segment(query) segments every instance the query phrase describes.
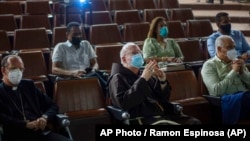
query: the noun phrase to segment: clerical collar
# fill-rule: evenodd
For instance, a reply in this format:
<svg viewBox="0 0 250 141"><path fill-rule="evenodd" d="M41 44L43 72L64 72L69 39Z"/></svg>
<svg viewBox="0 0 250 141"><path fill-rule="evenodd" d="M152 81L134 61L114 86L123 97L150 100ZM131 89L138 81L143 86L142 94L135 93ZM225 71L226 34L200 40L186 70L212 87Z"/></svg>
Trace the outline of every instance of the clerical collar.
<svg viewBox="0 0 250 141"><path fill-rule="evenodd" d="M19 87L16 86L12 87L13 92L15 90L17 90L17 88Z"/></svg>

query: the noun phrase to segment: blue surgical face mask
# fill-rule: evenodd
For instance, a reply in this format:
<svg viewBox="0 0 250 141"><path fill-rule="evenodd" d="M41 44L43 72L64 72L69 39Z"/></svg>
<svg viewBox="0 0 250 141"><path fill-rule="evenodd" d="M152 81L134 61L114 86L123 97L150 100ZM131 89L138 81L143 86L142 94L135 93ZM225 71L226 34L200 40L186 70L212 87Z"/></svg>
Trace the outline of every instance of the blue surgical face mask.
<svg viewBox="0 0 250 141"><path fill-rule="evenodd" d="M139 53L137 54L136 54L132 56L130 65L134 67L139 68L143 66L144 62L144 60L141 54Z"/></svg>
<svg viewBox="0 0 250 141"><path fill-rule="evenodd" d="M160 32L160 36L164 38L166 38L168 35L168 30L167 26L163 26L162 28L161 26Z"/></svg>

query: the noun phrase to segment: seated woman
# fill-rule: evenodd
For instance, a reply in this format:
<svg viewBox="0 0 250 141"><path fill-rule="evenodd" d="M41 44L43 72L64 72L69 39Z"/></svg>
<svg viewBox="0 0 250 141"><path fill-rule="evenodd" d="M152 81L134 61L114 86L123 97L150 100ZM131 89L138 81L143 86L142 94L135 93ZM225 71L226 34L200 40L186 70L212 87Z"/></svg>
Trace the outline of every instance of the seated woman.
<svg viewBox="0 0 250 141"><path fill-rule="evenodd" d="M151 60L155 60L158 62L173 62L180 63L183 61L184 57L182 52L178 44L174 39L168 38L167 39L168 33L168 31L166 19L163 17L157 17L152 20L149 31L147 37L148 38L144 41L143 50L143 56L146 61Z"/></svg>

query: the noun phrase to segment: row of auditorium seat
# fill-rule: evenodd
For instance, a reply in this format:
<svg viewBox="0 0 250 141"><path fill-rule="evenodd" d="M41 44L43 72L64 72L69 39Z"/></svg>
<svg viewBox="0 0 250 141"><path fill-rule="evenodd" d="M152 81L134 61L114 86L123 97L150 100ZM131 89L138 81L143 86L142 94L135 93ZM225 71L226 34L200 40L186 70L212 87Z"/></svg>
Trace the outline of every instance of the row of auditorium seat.
<svg viewBox="0 0 250 141"><path fill-rule="evenodd" d="M114 44L107 44L99 45L95 46L95 51L98 57L97 60L99 64L99 68L105 70L111 70L111 66L113 62L119 62L120 58L119 57L119 53L123 45L124 44L116 44L112 43ZM189 40L178 40L177 43L179 44L182 51L185 57L184 60L186 62L205 61L208 57L207 54L207 49L202 46L202 41L198 39L191 39ZM46 67L47 72L51 72L51 55L53 51L48 48L50 47L46 47L46 46L41 38L36 38L33 40L32 38L32 42L24 42L17 44L21 47L23 47L19 51L22 52L35 51L39 51L43 52L45 61L47 68ZM11 51L7 52L6 51L2 51L3 55L11 53L17 53L18 51ZM35 63L34 58L30 60L34 62L33 64L41 64L39 63ZM28 48L23 48L28 46L30 46L29 50ZM31 69L31 71L35 71L37 69ZM34 48L33 46L36 46L36 44L38 48ZM18 41L22 41L20 38ZM35 44L30 44L33 42ZM38 69L41 70L45 70L43 69ZM38 56L36 59L39 58ZM31 63L30 65L32 65L32 62ZM1 36L1 31L0 34ZM30 37L25 37L28 38Z"/></svg>
<svg viewBox="0 0 250 141"><path fill-rule="evenodd" d="M71 132L73 137L77 141L79 141L84 138L86 140L95 140L94 128L96 124L106 124L104 125L114 124L111 117L110 113L107 111L104 97L97 79L90 78L88 79L68 80L60 81L56 82L54 92L54 100L58 103L61 113L66 113L69 117L72 123L70 127ZM168 79L172 87L170 101L180 103L184 108L184 113L192 116L196 117L201 120L203 124L221 124L221 115L214 115L218 113L213 112L212 108L207 100L203 97L203 93L199 92L199 82L195 76L193 70L185 70L181 71L167 72L166 74ZM85 130L89 131L83 132Z"/></svg>
<svg viewBox="0 0 250 141"><path fill-rule="evenodd" d="M169 8L180 8L178 0L91 0L92 8L93 11L104 11L109 10L107 11L120 10L127 10L136 9L140 10L145 9ZM1 1L0 8L0 14L2 14L1 11L10 10L12 10L15 15L30 14L51 14L53 13L58 14L62 12L64 6L64 4L62 8L62 3L60 2L45 0L44 1L34 0L30 1L26 0L4 0L6 1ZM74 8L75 7L69 6L69 8L68 12L71 13L79 13L83 10L81 6L78 6L78 9Z"/></svg>
<svg viewBox="0 0 250 141"><path fill-rule="evenodd" d="M159 16L165 17L169 21L174 21L179 20L184 23L188 20L195 19L191 8L177 8L175 9L144 9L142 16L138 10L119 10L112 13L109 11L93 11L90 15L90 12L85 12L84 17L80 14L67 14L67 23L71 21L76 21L86 26L97 24L118 23L116 24L121 25L125 23L134 23L147 22L151 22L154 17ZM16 16L12 13L7 13L5 14L0 14L0 20L4 22L0 24L0 28L8 31L12 31L18 28L25 28L44 27L47 29L51 29L58 26L64 25L65 16L60 14L54 14L52 18L48 18L46 14L30 15L25 14L25 15Z"/></svg>
<svg viewBox="0 0 250 141"><path fill-rule="evenodd" d="M38 29L34 30L34 29L29 32L36 31L36 33L35 34L27 35L22 35L24 34L20 31L15 35L20 35L20 38L16 39L16 41L15 45L19 46L19 49L15 50L2 51L1 54L4 55L21 52L22 54L26 54L27 55L31 53L26 53L24 52L33 51L37 51L42 52L43 57L36 57L32 55L27 58L35 58L33 59L27 59L27 61L33 61L27 64L27 66L37 66L34 64L44 64L45 62L45 65L40 65L40 67L45 66L47 67L43 69L38 69L39 71L46 70L47 73L51 73L51 57L53 50L50 49L48 45L48 39L44 29ZM120 62L119 53L123 45L121 42L114 42L109 44L105 43L101 45L100 44L95 46L95 51L97 55L97 60L99 64L99 68L103 70L111 70L111 66L113 62ZM198 38L192 38L194 39L177 40L178 45L179 44L182 51L185 57L184 58L184 62L195 62L204 61L208 58L207 54L207 49L203 45L203 41ZM61 27L57 32L64 34L66 29ZM43 63L39 62L34 61L39 58L44 58L45 61ZM32 77L34 75L28 71L26 71L27 75L23 75ZM38 71L34 68L31 68L30 71ZM37 35L41 33L45 36L41 37ZM4 36L0 38L1 40L5 38L8 39L6 36ZM0 32L0 36L2 34L7 34L4 32ZM66 38L66 36L61 36L61 38ZM1 42L1 45L4 45L4 42ZM142 44L140 44L141 50L143 42ZM35 54L40 54L41 56L41 53L37 53ZM41 72L44 73L45 71Z"/></svg>
<svg viewBox="0 0 250 141"><path fill-rule="evenodd" d="M53 95L53 99L58 105L61 113L68 115L71 123L70 126L70 130L75 141L80 141L83 139L89 141L95 141L95 125L99 124L106 125L115 124L118 122L114 122L111 114L107 111L105 101L105 95L101 89L98 79L94 78L86 78L84 79L68 80L64 80L58 81L54 84ZM168 72L166 72L167 77L172 88L170 99L171 102L176 102L180 104L184 107L183 112L188 115L196 117L201 120L203 124L221 124L221 115L214 112L211 106L207 100L203 96L204 94L207 95L207 93L203 93L200 86L201 82L196 77L193 70L187 70ZM39 84L39 89L44 89L44 86L38 82L35 83Z"/></svg>
<svg viewBox="0 0 250 141"><path fill-rule="evenodd" d="M66 41L66 27L64 26L62 27L54 27L52 32L47 32L45 28L37 28L17 29L11 34L10 32L4 33L6 31L1 31L1 36L0 40L1 46L0 51L7 51L25 49L49 48L53 48L57 43ZM124 24L123 29L119 28L120 27L116 23L106 24L99 24L91 26L87 29L83 27L82 29L83 33L83 39L89 40L92 45L97 46L103 44L118 44L116 43L122 44L125 42L138 42L142 47L143 42L146 38L150 25L148 22L142 22L140 23L128 23ZM199 38L206 37L212 33L213 33L211 22L208 20L187 20L185 28L180 21L168 21L169 31L169 36L167 37L178 39L188 39L197 37ZM206 27L205 29L203 28L201 27ZM108 34L110 36L105 36ZM200 29L204 29L205 30L200 30ZM5 37L8 36L8 38Z"/></svg>

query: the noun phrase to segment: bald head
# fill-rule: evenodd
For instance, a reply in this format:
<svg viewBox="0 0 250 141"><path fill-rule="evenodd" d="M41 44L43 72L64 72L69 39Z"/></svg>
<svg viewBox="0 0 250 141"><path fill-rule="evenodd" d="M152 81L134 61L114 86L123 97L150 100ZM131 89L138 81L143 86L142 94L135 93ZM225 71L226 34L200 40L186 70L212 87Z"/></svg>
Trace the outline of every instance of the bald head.
<svg viewBox="0 0 250 141"><path fill-rule="evenodd" d="M22 64L23 67L23 62L21 58L19 57L21 56L13 55L9 55L7 56L6 56L2 59L1 64L2 67L6 67L10 65L8 64L11 64L13 62L17 62Z"/></svg>

